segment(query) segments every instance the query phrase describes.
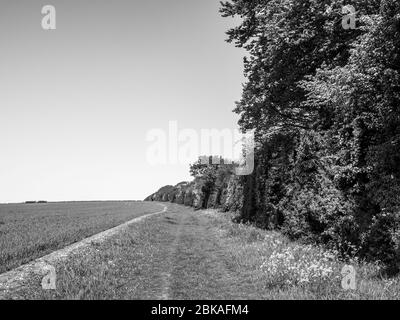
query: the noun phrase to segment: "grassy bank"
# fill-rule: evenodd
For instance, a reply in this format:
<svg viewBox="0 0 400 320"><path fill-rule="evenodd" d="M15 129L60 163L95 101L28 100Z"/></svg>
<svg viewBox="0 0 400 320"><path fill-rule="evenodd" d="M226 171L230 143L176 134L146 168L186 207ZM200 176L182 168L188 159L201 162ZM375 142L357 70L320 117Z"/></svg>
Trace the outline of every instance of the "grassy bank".
<svg viewBox="0 0 400 320"><path fill-rule="evenodd" d="M232 215L228 213L217 214L213 211L209 211L209 216L214 222L223 238L229 239L227 247L239 273L247 273L249 281L255 284L257 291L267 293L264 297L270 299L389 299L400 299L400 281L399 277L390 279L383 276L383 268L378 264L372 264L357 260L353 260L346 263L338 259L335 253L316 246L307 245L290 241L280 233L261 230L252 226L230 222ZM355 270L356 290L344 290L342 286L343 275L342 270L345 265L351 265Z"/></svg>
<svg viewBox="0 0 400 320"><path fill-rule="evenodd" d="M92 245L88 251L71 257L65 264L56 266L57 272L57 291L43 291L40 287L40 278L33 277L21 291L11 293L10 298L59 299L399 299L400 283L399 278L387 279L382 277L379 265L372 265L357 261L351 262L356 271L356 290L345 291L341 285L342 277L341 273L344 263L338 260L334 253L315 247L291 242L279 233L261 230L251 226L231 223L231 214L218 212L214 210L194 211L191 208L170 204L168 213L152 217L129 227L126 231L99 245Z"/></svg>

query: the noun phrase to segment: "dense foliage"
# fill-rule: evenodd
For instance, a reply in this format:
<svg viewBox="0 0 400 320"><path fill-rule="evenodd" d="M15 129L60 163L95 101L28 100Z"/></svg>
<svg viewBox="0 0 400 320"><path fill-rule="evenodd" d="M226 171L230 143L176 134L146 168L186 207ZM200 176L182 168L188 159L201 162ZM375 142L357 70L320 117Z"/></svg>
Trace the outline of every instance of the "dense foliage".
<svg viewBox="0 0 400 320"><path fill-rule="evenodd" d="M358 254L365 258L382 260L395 270L398 266L399 252L400 158L400 3L396 0L369 1L313 0L260 0L256 1L233 0L222 3L221 14L226 17L235 16L242 18L242 24L228 31L229 41L249 51L244 63L247 78L242 97L235 110L241 117L239 124L243 130L255 129L257 138L256 171L245 179L242 218L268 228L279 228L293 238L319 242L335 247L344 253ZM357 29L344 30L342 8L350 3L357 11Z"/></svg>

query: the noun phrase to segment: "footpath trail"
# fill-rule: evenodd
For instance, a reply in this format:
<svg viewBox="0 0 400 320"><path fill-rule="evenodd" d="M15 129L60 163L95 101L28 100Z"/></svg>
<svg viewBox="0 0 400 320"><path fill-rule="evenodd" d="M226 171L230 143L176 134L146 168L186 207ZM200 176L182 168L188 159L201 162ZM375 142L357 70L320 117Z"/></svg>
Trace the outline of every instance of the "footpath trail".
<svg viewBox="0 0 400 320"><path fill-rule="evenodd" d="M296 252L302 244L290 242L280 234L245 225L239 225L231 221L232 215L211 210L200 210L169 203L163 203L167 210L137 219L121 228L115 229L100 241L87 240L86 245L70 254L45 257L35 263L16 269L6 277L0 275L0 288L5 283L9 286L7 290L0 291L0 299L49 299L114 300L118 299L139 300L143 299L158 300L236 300L259 299L370 299L398 299L400 285L398 281L390 282L390 286L375 273L366 273L360 281L364 281L358 292L342 290L340 275L343 264L339 261L333 261L335 270L331 278L318 278L317 286L313 283L290 286L286 285L286 280L276 273L271 277L271 270L265 271L261 265L276 252ZM50 264L55 270L55 288L46 291L42 286L43 272ZM315 253L307 245L304 249L306 259L310 259ZM286 261L281 262L272 260L278 271L286 267Z"/></svg>
<svg viewBox="0 0 400 320"><path fill-rule="evenodd" d="M130 299L159 299L163 300L174 299L247 299L255 294L254 288L246 275L238 271L228 248L227 239L221 235L211 219L202 211L196 211L191 208L173 204L167 204L168 210L164 215L155 217L145 222L154 224L149 228L153 230L151 240L151 247L158 248L152 252L152 260L145 263L147 271L137 275L136 281L142 283L132 296L124 297Z"/></svg>
<svg viewBox="0 0 400 320"><path fill-rule="evenodd" d="M53 257L45 257L41 260L13 271L6 281L9 286L8 290L0 292L0 299L54 299L67 300L71 299L94 300L211 300L286 299L342 299L353 298L353 293L342 290L340 277L324 278L317 284L288 286L276 282L271 278L270 269L267 273L262 267L268 257L275 252L285 252L299 248L300 244L291 243L278 233L259 229L253 226L232 223L232 214L219 212L215 210L195 210L189 207L170 203L159 203L166 209L157 213L144 216L109 232L98 241L88 238L79 249L72 250L73 254L54 253ZM48 276L46 269L50 264L55 272L55 287L50 290L43 289L42 280ZM369 288L379 285L383 288L382 280L376 279L370 281L363 291L359 293L359 297L378 296L370 293ZM342 265L338 260L335 271L339 276ZM394 287L391 296L398 296L398 290ZM314 253L306 247L307 258ZM286 267L282 263L278 269Z"/></svg>
<svg viewBox="0 0 400 320"><path fill-rule="evenodd" d="M10 291L4 298L9 299L153 299L161 300L178 299L239 299L260 298L248 273L241 270L232 254L233 247L231 239L221 232L213 216L214 211L196 211L192 208L169 203L162 203L168 208L164 212L146 217L121 229L101 243L88 242L89 246L79 254L74 254L61 263L54 264L57 272L56 290L43 290L41 286L43 275L31 274L25 278L23 285Z"/></svg>

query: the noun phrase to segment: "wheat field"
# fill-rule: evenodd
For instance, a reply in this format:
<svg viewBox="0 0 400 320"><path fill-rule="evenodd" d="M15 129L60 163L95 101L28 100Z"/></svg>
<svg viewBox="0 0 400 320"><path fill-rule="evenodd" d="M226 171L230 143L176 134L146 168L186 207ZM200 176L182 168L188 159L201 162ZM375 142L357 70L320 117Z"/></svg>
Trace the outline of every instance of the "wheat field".
<svg viewBox="0 0 400 320"><path fill-rule="evenodd" d="M160 207L155 204L131 201L108 202L72 202L37 204L0 204L0 274L34 259L100 232L142 215L158 211Z"/></svg>

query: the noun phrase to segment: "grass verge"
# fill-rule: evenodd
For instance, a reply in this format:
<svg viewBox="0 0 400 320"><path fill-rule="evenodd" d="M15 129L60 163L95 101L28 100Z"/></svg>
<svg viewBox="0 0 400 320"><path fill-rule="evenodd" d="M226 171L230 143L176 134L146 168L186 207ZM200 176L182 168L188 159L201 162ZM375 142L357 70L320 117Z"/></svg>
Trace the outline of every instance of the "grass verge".
<svg viewBox="0 0 400 320"><path fill-rule="evenodd" d="M130 227L124 232L101 244L94 244L84 253L71 256L67 262L57 266L57 289L53 291L43 291L40 286L41 278L33 276L22 289L11 293L6 298L22 299L26 298L33 299L325 299L400 299L400 278L384 279L379 266L358 261L351 262L356 271L356 290L344 290L341 285L343 264L333 253L318 247L291 242L279 233L261 230L249 225L236 224L231 221L232 215L211 210L197 211L177 205L169 205L169 212L163 215L151 217Z"/></svg>

